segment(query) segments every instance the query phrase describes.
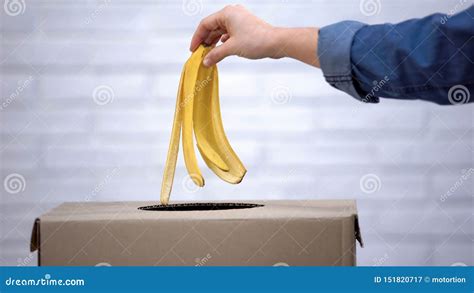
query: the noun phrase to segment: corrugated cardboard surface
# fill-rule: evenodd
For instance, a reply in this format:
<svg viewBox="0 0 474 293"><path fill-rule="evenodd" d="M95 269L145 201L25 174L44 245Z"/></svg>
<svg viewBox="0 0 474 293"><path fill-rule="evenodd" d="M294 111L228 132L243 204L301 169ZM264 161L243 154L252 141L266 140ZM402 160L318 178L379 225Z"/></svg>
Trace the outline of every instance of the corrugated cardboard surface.
<svg viewBox="0 0 474 293"><path fill-rule="evenodd" d="M265 205L257 208L228 210L196 211L140 211L138 207L157 204L153 202L85 202L65 203L45 214L36 220L32 235L31 250L39 249L39 265L184 265L188 266L203 265L224 265L248 266L261 265L355 265L356 239L360 239L355 200L344 200L303 201L245 201Z"/></svg>

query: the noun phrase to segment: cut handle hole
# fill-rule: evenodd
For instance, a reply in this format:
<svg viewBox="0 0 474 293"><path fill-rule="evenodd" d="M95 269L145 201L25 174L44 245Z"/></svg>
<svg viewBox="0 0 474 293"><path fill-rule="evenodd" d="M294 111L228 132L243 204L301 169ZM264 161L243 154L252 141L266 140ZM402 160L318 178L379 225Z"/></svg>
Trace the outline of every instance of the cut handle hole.
<svg viewBox="0 0 474 293"><path fill-rule="evenodd" d="M183 204L156 205L139 207L138 209L148 211L203 211L222 210L243 209L253 208L260 207L264 206L260 204L242 203L185 203Z"/></svg>

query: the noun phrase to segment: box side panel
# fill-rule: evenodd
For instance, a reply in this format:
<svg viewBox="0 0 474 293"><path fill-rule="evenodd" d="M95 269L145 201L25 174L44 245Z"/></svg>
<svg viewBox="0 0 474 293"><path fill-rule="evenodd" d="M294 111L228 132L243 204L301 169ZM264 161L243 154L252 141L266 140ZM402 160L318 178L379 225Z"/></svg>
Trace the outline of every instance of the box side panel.
<svg viewBox="0 0 474 293"><path fill-rule="evenodd" d="M275 232L270 239L266 240L265 245L255 253L253 265L274 265L276 264L294 266L343 266L353 265L351 248L354 243L354 236L352 236L352 246L350 244L345 237L348 233L343 230L346 226L340 217L333 219L290 219L274 226Z"/></svg>
<svg viewBox="0 0 474 293"><path fill-rule="evenodd" d="M340 264L344 266L352 266L356 265L356 238L358 232L356 226L356 216L352 216L343 219L340 223L341 225L341 236L340 240L341 244L341 259Z"/></svg>
<svg viewBox="0 0 474 293"><path fill-rule="evenodd" d="M274 265L313 266L351 265L355 264L353 248L355 244L353 222L349 219L279 219L176 221L144 220L85 221L53 222L43 223L41 230L42 235L41 248L41 264L47 266L55 265L90 266L101 265L124 266L128 265L157 266L270 266Z"/></svg>

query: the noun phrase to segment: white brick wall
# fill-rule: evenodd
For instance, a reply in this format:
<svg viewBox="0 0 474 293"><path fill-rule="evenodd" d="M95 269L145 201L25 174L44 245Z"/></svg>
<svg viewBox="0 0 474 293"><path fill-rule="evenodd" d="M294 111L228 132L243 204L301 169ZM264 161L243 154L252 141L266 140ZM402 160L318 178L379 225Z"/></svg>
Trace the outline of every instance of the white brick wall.
<svg viewBox="0 0 474 293"><path fill-rule="evenodd" d="M15 194L0 187L0 265L35 264L28 251L29 237L34 218L60 202L75 200L158 200L163 166L165 161L180 70L189 53L187 48L194 28L201 18L225 5L227 1L201 1L196 16L186 15L181 1L115 0L108 1L27 1L23 15L11 16L0 10L0 101L5 104L0 109L0 173L2 182L12 173L22 174L26 183L25 190ZM426 103L384 100L378 105L361 104L326 84L320 71L290 60L270 60L250 61L232 57L220 64L220 81L224 122L231 141L249 171L243 183L237 186L224 184L203 167L207 185L203 190L189 192L181 185L186 172L181 157L178 166L173 197L180 200L318 198L357 198L366 247L358 251L359 265L448 265L457 262L473 265L473 207L474 173L457 185L464 171L473 168L473 106L443 107ZM382 1L378 14L368 17L361 13L358 0L270 1L242 1L255 13L276 25L301 26L321 26L345 19L354 19L371 23L399 21L453 8L458 0ZM112 103L100 106L94 103L92 93L99 84L113 88L115 97ZM360 179L370 173L376 174L381 184L376 192L368 194L361 190ZM272 92L283 87L291 99L282 105L271 101ZM18 89L28 79L32 80L23 90ZM446 199L440 200L452 188Z"/></svg>

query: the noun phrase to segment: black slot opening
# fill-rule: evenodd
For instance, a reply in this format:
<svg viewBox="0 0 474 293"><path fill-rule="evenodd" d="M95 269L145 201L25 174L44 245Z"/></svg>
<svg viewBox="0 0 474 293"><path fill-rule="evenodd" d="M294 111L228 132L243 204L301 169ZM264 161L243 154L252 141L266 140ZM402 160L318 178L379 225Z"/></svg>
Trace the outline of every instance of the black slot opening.
<svg viewBox="0 0 474 293"><path fill-rule="evenodd" d="M140 207L137 209L148 211L203 211L220 210L243 209L253 208L258 207L264 206L260 204L242 203L184 203L182 204L156 205L146 206Z"/></svg>

